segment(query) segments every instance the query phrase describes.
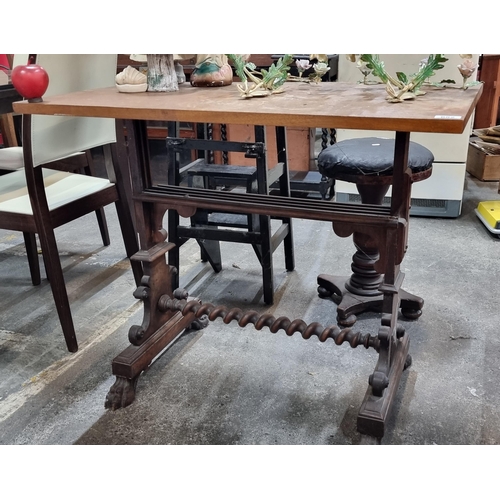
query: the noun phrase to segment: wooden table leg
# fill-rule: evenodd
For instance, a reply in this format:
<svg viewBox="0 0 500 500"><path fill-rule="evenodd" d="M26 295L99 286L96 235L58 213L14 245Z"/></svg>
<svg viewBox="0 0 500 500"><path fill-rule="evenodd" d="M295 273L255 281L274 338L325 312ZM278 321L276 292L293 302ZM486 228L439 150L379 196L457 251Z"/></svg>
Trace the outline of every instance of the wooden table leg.
<svg viewBox="0 0 500 500"><path fill-rule="evenodd" d="M398 389L402 373L411 363L411 358L408 354L409 346L409 337L406 333L401 340L396 344L394 351L388 378L388 385L381 397L375 396L372 391L372 387L368 388L364 399L358 414L357 423L357 428L358 432L380 438L384 436L386 423L396 394Z"/></svg>
<svg viewBox="0 0 500 500"><path fill-rule="evenodd" d="M174 297L175 293L172 286L173 277L179 271L166 263L166 254L176 246L172 243L166 242L167 233L162 226L166 208L161 205L135 201L135 215L141 250L131 257L132 263L142 264L143 274L139 285L134 293L134 297L144 302L144 313L142 325L133 325L129 331L130 346L112 361L112 372L117 377L107 396L105 403L106 408L116 409L130 405L135 400L135 390L138 377L150 364L157 355L173 343L185 329L189 327L196 319L193 314L184 316L178 312L161 310L158 306L161 297ZM127 121L128 154L129 163L138 167L133 172L144 172L144 176L131 175L133 195L139 194L151 181L151 173L146 128L145 123Z"/></svg>
<svg viewBox="0 0 500 500"><path fill-rule="evenodd" d="M403 371L411 364L411 358L408 354L409 346L409 337L402 326L397 324L397 314L399 302L399 291L404 276L399 272L394 283L385 283L380 287L384 293L383 313L378 335L380 343L379 352L379 358L373 374L369 377L369 386L358 415L357 426L360 433L367 434L380 438L384 436L386 422L390 413Z"/></svg>
<svg viewBox="0 0 500 500"><path fill-rule="evenodd" d="M397 320L398 309L400 305L400 298L401 286L404 276L400 271L400 265L405 254L408 238L408 224L411 189L410 171L407 167L408 161L409 133L396 132L396 138L393 183L393 195L391 203L391 211L393 215L397 215L406 222L403 231L388 230L385 236L385 240L379 240L379 244L385 244L388 251L384 260L385 264L384 282L379 289L384 295L381 324L378 334L378 338L380 342L378 362L373 373L369 379L369 386L358 415L357 426L359 432L380 438L384 435L386 424L393 405L403 370L411 364L411 358L408 354L409 348L409 337L402 326L398 325Z"/></svg>

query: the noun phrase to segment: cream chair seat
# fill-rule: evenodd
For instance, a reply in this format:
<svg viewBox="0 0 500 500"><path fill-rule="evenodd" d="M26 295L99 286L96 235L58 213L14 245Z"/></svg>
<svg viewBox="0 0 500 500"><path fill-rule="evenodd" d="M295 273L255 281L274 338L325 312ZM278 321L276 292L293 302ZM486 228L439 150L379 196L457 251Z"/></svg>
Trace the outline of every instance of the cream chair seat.
<svg viewBox="0 0 500 500"><path fill-rule="evenodd" d="M106 179L43 168L42 171L46 196L49 210L53 210L69 203L98 192L111 185L110 181ZM21 214L26 214L33 215L33 211L29 196L25 174L23 170L19 170L3 177L0 184L0 211Z"/></svg>

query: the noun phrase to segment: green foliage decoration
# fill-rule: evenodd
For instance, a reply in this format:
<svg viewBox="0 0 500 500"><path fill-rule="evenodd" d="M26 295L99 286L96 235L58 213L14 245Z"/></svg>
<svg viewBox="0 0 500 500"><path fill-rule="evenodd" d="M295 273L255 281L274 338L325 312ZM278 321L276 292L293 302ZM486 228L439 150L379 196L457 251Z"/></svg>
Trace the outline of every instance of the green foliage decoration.
<svg viewBox="0 0 500 500"><path fill-rule="evenodd" d="M281 92L283 91L282 86L286 81L290 70L290 66L294 60L291 54L287 54L280 58L267 69L257 70L255 64L250 62L246 62L241 55L231 54L227 54L228 58L232 61L237 75L242 82L237 85L242 97L248 97L263 96Z"/></svg>
<svg viewBox="0 0 500 500"><path fill-rule="evenodd" d="M385 69L383 61L381 61L378 55L368 54L361 54L360 58L372 72L373 76L377 77L386 85L386 89L389 95L389 102L401 102L406 99L411 99L420 94L420 88L425 81L435 75L435 72L443 68L445 62L449 60L441 54L429 55L427 59L421 66L416 74L408 76L402 72L396 72L397 79L390 75Z"/></svg>

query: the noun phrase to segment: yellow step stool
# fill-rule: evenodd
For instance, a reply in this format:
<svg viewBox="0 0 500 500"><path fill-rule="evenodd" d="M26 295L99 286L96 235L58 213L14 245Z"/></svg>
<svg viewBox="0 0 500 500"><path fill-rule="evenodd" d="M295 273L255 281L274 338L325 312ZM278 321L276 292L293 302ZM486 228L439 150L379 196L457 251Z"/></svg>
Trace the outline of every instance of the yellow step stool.
<svg viewBox="0 0 500 500"><path fill-rule="evenodd" d="M500 200L496 201L488 201L480 202L475 210L477 216L490 232L497 235L500 235Z"/></svg>

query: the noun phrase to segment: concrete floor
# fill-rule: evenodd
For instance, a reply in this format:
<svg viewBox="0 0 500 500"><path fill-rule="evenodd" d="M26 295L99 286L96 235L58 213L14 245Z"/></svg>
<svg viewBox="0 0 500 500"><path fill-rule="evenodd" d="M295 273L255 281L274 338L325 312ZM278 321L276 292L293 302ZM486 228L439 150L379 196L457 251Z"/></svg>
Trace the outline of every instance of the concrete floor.
<svg viewBox="0 0 500 500"><path fill-rule="evenodd" d="M118 411L104 410L104 398L114 381L110 361L126 347L129 326L142 323L141 303L133 298L134 284L120 236L114 207L107 208L112 244L102 248L94 216L89 215L56 231L80 347L76 354L67 353L47 280L37 287L31 285L21 234L0 230L0 444L278 444L317 445L362 444L366 442L356 430L356 416L377 359L374 351L294 336L227 325L218 320L201 331L187 331L172 348L163 354L139 379L136 402ZM456 219L412 218L408 251L402 266L405 275L404 288L426 299L422 317L417 321L401 320L410 336L413 365L403 375L393 412L382 445L500 444L500 348L498 299L500 295L499 238L491 235L473 213L479 201L499 199L497 182L484 183L467 176L462 215ZM316 294L316 276L321 273L349 274L353 241L336 237L328 223L294 220L296 271L286 273L281 249L275 253L276 298L273 307L263 306L260 267L249 245L223 244L224 270L217 274L199 260L197 243L189 241L182 249L181 285L207 302L238 306L328 325L335 322L335 304ZM379 323L378 314L368 313L359 318L357 328L376 333Z"/></svg>

